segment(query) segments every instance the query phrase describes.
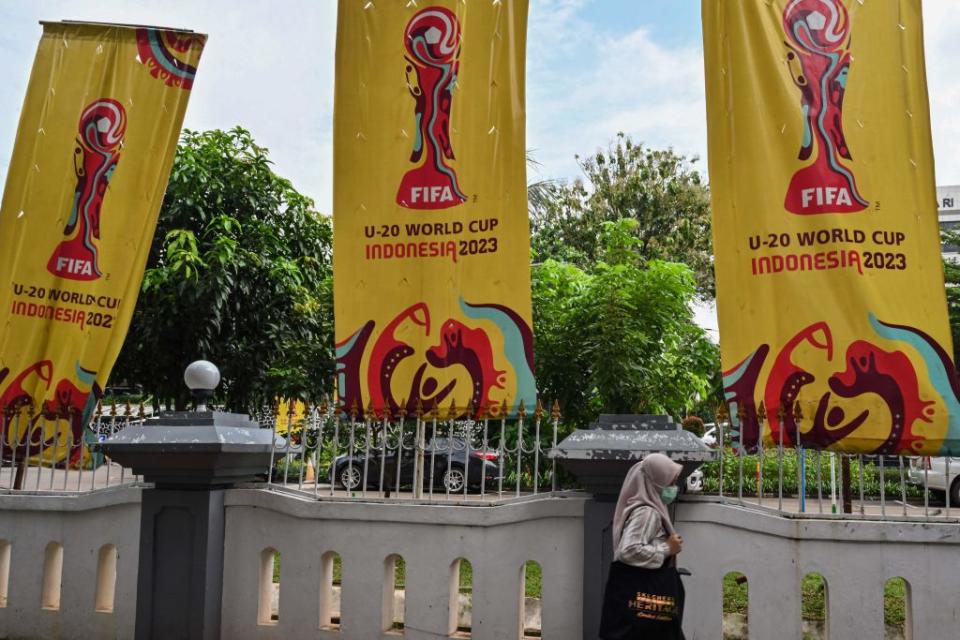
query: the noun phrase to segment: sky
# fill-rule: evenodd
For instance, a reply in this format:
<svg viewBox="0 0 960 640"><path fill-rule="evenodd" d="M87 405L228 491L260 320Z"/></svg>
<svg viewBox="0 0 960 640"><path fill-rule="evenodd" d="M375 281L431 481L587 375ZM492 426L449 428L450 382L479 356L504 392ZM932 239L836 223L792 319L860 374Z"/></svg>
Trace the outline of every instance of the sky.
<svg viewBox="0 0 960 640"><path fill-rule="evenodd" d="M5 88L0 94L0 184L5 176L33 58L41 32L38 21L69 19L184 27L209 34L185 120L185 127L198 130L241 125L251 130L258 143L268 148L277 173L291 180L298 190L314 199L320 211L331 212L332 114L336 1L317 0L0 0L0 66ZM705 172L706 126L699 0L531 0L527 48L527 147L538 164L528 179L574 179L580 174L574 155L586 155L606 146L620 130L653 147L671 147L683 155L700 157L696 167ZM960 87L955 61L960 59L960 17L955 0L924 0L926 58L938 184L960 184ZM709 309L700 309L697 318L714 331L716 322Z"/></svg>

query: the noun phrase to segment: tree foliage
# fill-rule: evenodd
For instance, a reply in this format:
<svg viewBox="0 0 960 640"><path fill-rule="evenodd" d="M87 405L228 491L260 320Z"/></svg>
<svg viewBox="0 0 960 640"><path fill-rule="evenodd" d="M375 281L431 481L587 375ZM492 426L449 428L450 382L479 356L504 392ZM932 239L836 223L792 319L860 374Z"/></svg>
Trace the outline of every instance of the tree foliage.
<svg viewBox="0 0 960 640"><path fill-rule="evenodd" d="M596 263L586 268L549 259L533 269L533 300L538 382L542 397L558 399L568 421L583 425L601 413L665 413L680 415L706 393L719 366L718 350L702 329L695 324L689 306L696 293L692 270L683 264L643 259L637 245L643 242L634 219L603 223L599 233Z"/></svg>
<svg viewBox="0 0 960 640"><path fill-rule="evenodd" d="M953 343L953 357L955 368L960 362L960 264L953 259L943 258L943 265L946 287L947 308ZM960 247L960 232L952 230L945 230L940 233L944 244L953 247Z"/></svg>
<svg viewBox="0 0 960 640"><path fill-rule="evenodd" d="M710 220L709 190L691 164L697 159L688 159L669 150L650 149L621 133L609 148L585 159L577 158L585 179L570 184L554 183L537 183L535 197L531 199L531 217L534 249L538 260L552 259L586 268L601 259L603 248L601 233L604 223L630 218L636 222L631 232L636 241L632 248L642 260L664 260L684 263L692 269L699 297L713 298L712 242Z"/></svg>
<svg viewBox="0 0 960 640"><path fill-rule="evenodd" d="M266 148L258 146L247 131L237 127L229 131L184 132L171 173L134 318L112 379L135 381L160 400L175 399L181 407L188 396L181 377L185 366L195 359L208 359L220 367L223 379L220 396L230 408L243 409L281 395L313 399L330 390L333 373L331 267L332 230L328 219L314 211L313 202L272 171Z"/></svg>

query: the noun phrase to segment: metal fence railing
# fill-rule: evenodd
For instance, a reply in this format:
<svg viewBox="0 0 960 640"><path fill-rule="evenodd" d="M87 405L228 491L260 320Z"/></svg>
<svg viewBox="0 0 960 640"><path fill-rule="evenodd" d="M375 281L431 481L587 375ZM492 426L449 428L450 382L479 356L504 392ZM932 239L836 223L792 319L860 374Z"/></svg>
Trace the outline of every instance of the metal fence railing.
<svg viewBox="0 0 960 640"><path fill-rule="evenodd" d="M721 414L717 418L714 445L718 450L718 459L702 467L704 494L716 496L724 502L766 508L791 517L830 516L869 519L927 519L939 521L960 518L960 458L879 454L849 454L804 446L802 431L798 429L791 445L784 445L782 428L774 445L759 438L754 444L741 442L742 430L732 428L727 415Z"/></svg>
<svg viewBox="0 0 960 640"><path fill-rule="evenodd" d="M149 412L144 406L113 405L106 407L98 405L88 421L84 421L82 413L69 408L53 412L46 408L38 412L28 405L0 411L0 493L25 492L70 493L91 491L138 483L140 479L129 470L107 459L96 449L99 443L131 424L144 421Z"/></svg>
<svg viewBox="0 0 960 640"><path fill-rule="evenodd" d="M453 410L390 414L353 411L347 416L325 404L308 408L299 416L264 411L254 417L275 431L276 456L267 476L271 487L296 490L318 498L336 497L438 501L491 502L541 494L558 490L558 473L555 461L547 459L546 452L557 443L560 414L556 403L549 413L539 404L529 413L522 405L517 415L509 419L504 408L496 416L485 410L466 415Z"/></svg>

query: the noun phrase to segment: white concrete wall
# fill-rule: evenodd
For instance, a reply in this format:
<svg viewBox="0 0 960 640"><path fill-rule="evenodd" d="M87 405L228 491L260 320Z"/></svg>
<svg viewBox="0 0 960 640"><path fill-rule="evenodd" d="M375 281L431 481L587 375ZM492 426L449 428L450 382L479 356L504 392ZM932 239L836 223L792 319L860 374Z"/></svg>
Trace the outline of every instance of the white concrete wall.
<svg viewBox="0 0 960 640"><path fill-rule="evenodd" d="M534 560L543 567L543 637L554 640L579 638L582 625L582 498L556 498L492 507L458 507L454 506L314 501L256 491L237 490L227 496L227 508L222 637L238 640L248 638L333 637L356 640L398 637L381 632L381 601L385 558L398 553L406 562L406 603L404 639L448 638L450 565L458 558L467 558L473 567L472 637L478 640L518 639L522 585L520 577L525 561ZM343 575L340 632L319 631L320 557L331 550L342 557ZM279 622L271 625L257 624L259 556L266 547L281 552Z"/></svg>
<svg viewBox="0 0 960 640"><path fill-rule="evenodd" d="M747 575L749 590L748 621L750 639L801 640L800 584L804 574L821 573L827 582L829 638L884 638L883 592L885 581L896 576L906 579L911 587L912 637L917 640L960 638L960 523L896 522L787 518L773 514L709 502L685 502L678 505L676 528L684 539L684 550L679 557L679 565L690 568L694 575L685 579L687 598L684 627L688 640L712 640L722 638L722 578L733 570Z"/></svg>
<svg viewBox="0 0 960 640"><path fill-rule="evenodd" d="M368 640L399 636L380 632L385 557L399 553L407 567L405 639L448 637L450 565L460 556L471 561L473 569L473 639L518 639L522 566L531 559L543 567L543 637L548 640L588 637L583 635L583 498L552 498L494 507L481 507L317 501L258 490L235 490L227 493L222 638L309 638ZM805 573L818 572L827 580L830 638L883 638L883 585L888 578L903 577L911 584L912 638L922 640L960 637L960 524L789 518L703 500L679 504L676 527L686 541L679 563L695 573L685 580L688 593L685 626L689 640L718 640L722 635L722 578L730 570L745 573L749 586L749 637L755 640L801 640L800 583ZM28 495L0 496L0 540L12 544L7 604L0 608L0 638L133 638L139 529L139 490L123 489L69 497ZM322 555L330 550L340 554L343 563L342 626L338 631L319 630ZM282 553L279 618L276 624L257 624L260 554L267 547ZM115 544L119 552L114 612L95 612L98 554L104 544ZM45 550L50 542L63 544L62 587L59 610L40 609Z"/></svg>
<svg viewBox="0 0 960 640"><path fill-rule="evenodd" d="M61 638L126 640L133 637L136 602L137 561L139 540L140 494L139 489L120 489L73 496L0 495L0 540L11 544L7 605L0 608L0 638ZM97 569L101 546L114 544L118 552L113 612L96 611ZM41 609L45 550L52 541L63 546L59 610Z"/></svg>

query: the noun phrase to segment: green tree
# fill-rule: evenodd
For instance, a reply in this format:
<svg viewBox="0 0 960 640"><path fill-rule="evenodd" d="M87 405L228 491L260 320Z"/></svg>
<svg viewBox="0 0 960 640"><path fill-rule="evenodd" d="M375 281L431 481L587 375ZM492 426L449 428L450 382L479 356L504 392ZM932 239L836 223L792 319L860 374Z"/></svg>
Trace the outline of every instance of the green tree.
<svg viewBox="0 0 960 640"><path fill-rule="evenodd" d="M312 399L329 390L333 375L333 332L331 266L332 229L328 219L315 212L313 202L272 171L266 148L258 146L247 131L238 127L228 131L184 132L170 177L132 325L112 379L139 383L158 400L175 400L178 407L186 405L187 392L181 379L185 365L198 358L208 359L219 366L223 377L219 398L233 409L246 409L281 395Z"/></svg>
<svg viewBox="0 0 960 640"><path fill-rule="evenodd" d="M644 413L665 413L681 415L706 393L719 364L717 348L694 322L690 308L696 290L692 270L684 264L642 259L635 246L641 241L635 219L604 223L601 229L596 261L589 269L549 259L533 269L533 300L538 382L542 397L559 400L567 421L582 425L594 419L599 412Z"/></svg>
<svg viewBox="0 0 960 640"><path fill-rule="evenodd" d="M947 308L953 343L953 351L952 355L955 368L960 361L960 264L951 259L943 258L943 265L946 287ZM946 245L952 247L960 247L960 232L952 230L941 231L942 242Z"/></svg>
<svg viewBox="0 0 960 640"><path fill-rule="evenodd" d="M572 263L584 268L601 259L603 223L629 218L637 222L632 231L637 241L633 248L641 259L680 262L689 266L694 274L698 296L713 298L712 242L710 220L709 189L693 166L697 158L689 159L670 150L650 149L621 133L607 150L578 161L585 177L571 184L553 183L536 183L531 203L532 243L538 260L552 259Z"/></svg>

